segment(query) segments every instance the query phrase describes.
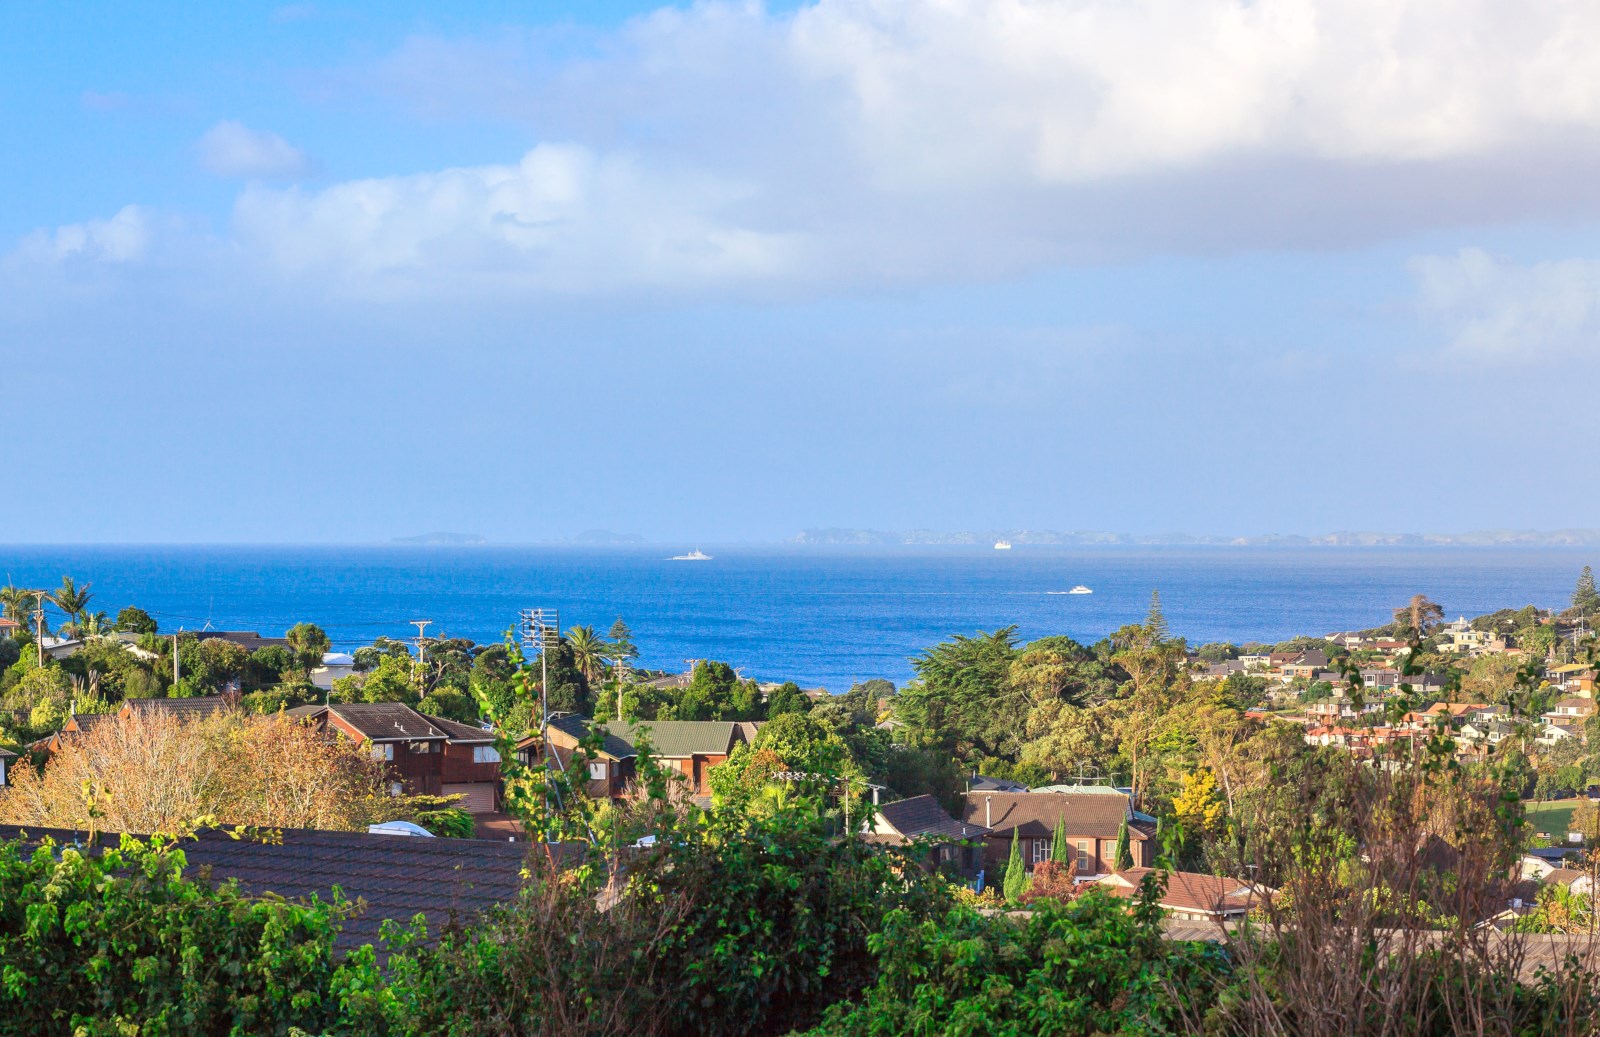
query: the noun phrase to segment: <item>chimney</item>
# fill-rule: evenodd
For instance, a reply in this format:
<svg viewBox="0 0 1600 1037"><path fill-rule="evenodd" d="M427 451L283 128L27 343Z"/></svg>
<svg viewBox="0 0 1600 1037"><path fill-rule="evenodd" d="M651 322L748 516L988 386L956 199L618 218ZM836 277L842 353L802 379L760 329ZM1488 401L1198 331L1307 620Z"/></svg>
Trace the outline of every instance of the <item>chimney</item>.
<svg viewBox="0 0 1600 1037"><path fill-rule="evenodd" d="M985 796L985 827L992 829L992 796Z"/></svg>

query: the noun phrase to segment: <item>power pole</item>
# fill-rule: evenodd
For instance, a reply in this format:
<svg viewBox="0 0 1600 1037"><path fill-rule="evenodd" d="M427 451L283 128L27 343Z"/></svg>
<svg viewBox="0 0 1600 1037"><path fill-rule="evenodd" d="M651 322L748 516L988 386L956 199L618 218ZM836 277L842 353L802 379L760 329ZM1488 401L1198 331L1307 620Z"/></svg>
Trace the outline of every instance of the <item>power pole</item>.
<svg viewBox="0 0 1600 1037"><path fill-rule="evenodd" d="M627 665L625 656L619 653L615 659L615 674L617 683L615 720L619 721L623 720L623 690L625 682Z"/></svg>
<svg viewBox="0 0 1600 1037"><path fill-rule="evenodd" d="M424 634L426 626L431 625L432 620L414 620L409 622L418 628L416 642L418 649L418 686L419 694L425 691L426 673L426 652Z"/></svg>
<svg viewBox="0 0 1600 1037"><path fill-rule="evenodd" d="M42 642L43 634L43 621L44 617L43 600L46 592L36 590L36 608L34 612L36 631L37 661L40 668L44 667L44 651Z"/></svg>
<svg viewBox="0 0 1600 1037"><path fill-rule="evenodd" d="M180 671L179 639L177 634L172 635L173 655L173 681L175 686L179 681L181 676Z"/></svg>

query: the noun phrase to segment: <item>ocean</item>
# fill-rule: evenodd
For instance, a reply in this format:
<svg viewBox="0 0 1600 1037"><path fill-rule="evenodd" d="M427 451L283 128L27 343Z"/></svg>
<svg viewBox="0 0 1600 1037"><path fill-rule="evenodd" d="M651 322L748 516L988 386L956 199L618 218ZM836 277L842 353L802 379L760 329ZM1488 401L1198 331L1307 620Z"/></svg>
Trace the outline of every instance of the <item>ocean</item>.
<svg viewBox="0 0 1600 1037"><path fill-rule="evenodd" d="M911 657L944 638L1015 624L1022 639L1062 633L1088 643L1146 614L1152 589L1159 589L1170 628L1192 643L1282 639L1378 625L1415 593L1425 593L1455 617L1520 605L1565 606L1581 566L1595 561L1595 549L1205 548L853 548L708 547L711 562L670 561L662 548L209 546L0 546L0 576L18 585L54 588L65 573L92 585L92 608L112 614L129 603L149 610L166 630L212 627L278 635L299 620L319 623L340 649L352 649L379 636L413 637L412 619L432 619L428 633L497 642L526 607L559 608L562 625L589 624L603 633L619 615L633 628L642 666L679 671L689 659L723 659L748 676L840 691L874 676L902 683L912 675ZM1093 589L1091 596L1062 594L1080 583Z"/></svg>

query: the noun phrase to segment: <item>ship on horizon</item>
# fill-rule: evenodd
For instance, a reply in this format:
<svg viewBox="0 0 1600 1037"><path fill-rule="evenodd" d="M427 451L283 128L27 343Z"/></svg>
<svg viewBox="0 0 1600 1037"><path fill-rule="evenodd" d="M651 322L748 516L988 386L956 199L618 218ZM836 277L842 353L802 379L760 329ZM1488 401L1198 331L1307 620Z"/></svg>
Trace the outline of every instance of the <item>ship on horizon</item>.
<svg viewBox="0 0 1600 1037"><path fill-rule="evenodd" d="M697 548L690 553L673 556L668 560L681 561L711 561L713 556L706 554Z"/></svg>
<svg viewBox="0 0 1600 1037"><path fill-rule="evenodd" d="M1011 550L1013 545L1008 540L999 540L994 545L994 549L999 550Z"/></svg>

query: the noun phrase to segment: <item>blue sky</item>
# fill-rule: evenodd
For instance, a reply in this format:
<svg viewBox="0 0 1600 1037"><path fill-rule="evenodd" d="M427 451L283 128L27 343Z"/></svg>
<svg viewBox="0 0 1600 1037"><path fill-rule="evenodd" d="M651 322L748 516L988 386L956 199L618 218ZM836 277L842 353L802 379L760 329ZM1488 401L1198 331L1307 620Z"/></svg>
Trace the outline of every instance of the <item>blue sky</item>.
<svg viewBox="0 0 1600 1037"><path fill-rule="evenodd" d="M1589 56L1600 8L1433 0L941 0L826 0L791 4L581 4L3 5L0 14L0 115L11 159L0 170L0 383L14 451L0 541L371 541L433 529L479 532L499 542L556 539L594 528L705 542L777 539L809 526L1093 529L1230 533L1595 526L1594 383L1600 328L1600 79Z"/></svg>

